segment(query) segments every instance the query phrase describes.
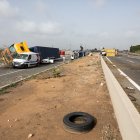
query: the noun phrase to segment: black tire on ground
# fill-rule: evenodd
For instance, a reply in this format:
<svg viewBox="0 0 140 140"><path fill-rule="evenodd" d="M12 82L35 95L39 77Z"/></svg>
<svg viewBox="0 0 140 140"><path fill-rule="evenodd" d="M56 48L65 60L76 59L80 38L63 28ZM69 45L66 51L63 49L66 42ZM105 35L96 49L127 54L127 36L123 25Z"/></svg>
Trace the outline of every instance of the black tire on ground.
<svg viewBox="0 0 140 140"><path fill-rule="evenodd" d="M67 130L71 132L75 132L82 133L90 131L96 124L97 121L96 118L95 118L89 114L88 113L80 112L75 112L68 114L65 116L64 115L63 122L66 129Z"/></svg>

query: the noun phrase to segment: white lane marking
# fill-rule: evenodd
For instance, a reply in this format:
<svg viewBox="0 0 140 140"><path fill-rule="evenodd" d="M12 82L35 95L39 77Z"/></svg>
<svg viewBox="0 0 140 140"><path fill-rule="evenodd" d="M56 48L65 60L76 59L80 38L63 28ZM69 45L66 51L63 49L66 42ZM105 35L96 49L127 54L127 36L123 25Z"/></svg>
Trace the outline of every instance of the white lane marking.
<svg viewBox="0 0 140 140"><path fill-rule="evenodd" d="M111 60L107 57L105 58L112 64L113 64Z"/></svg>
<svg viewBox="0 0 140 140"><path fill-rule="evenodd" d="M3 76L8 75L14 73L25 70L23 69L21 70L19 70L12 72L0 75L0 77Z"/></svg>
<svg viewBox="0 0 140 140"><path fill-rule="evenodd" d="M131 63L136 63L130 60L125 60Z"/></svg>
<svg viewBox="0 0 140 140"><path fill-rule="evenodd" d="M132 85L133 84L140 92L140 86L135 82L128 76L121 70L118 68L117 69L120 73L122 75L128 79L129 81L129 83L130 81Z"/></svg>
<svg viewBox="0 0 140 140"><path fill-rule="evenodd" d="M12 84L15 84L21 81L28 79L33 76L35 76L46 71L53 69L53 68L61 66L65 64L65 62L63 62L59 64L58 62L58 65L51 67L40 72L34 74L21 79L10 83L11 84L6 84L6 85L0 87L0 89L6 88L7 87L11 85Z"/></svg>
<svg viewBox="0 0 140 140"><path fill-rule="evenodd" d="M122 75L128 79L130 83L132 83L140 92L140 86L135 82L128 76L122 71L118 68L116 66L117 69L120 73ZM111 64L113 64L110 59L106 57Z"/></svg>

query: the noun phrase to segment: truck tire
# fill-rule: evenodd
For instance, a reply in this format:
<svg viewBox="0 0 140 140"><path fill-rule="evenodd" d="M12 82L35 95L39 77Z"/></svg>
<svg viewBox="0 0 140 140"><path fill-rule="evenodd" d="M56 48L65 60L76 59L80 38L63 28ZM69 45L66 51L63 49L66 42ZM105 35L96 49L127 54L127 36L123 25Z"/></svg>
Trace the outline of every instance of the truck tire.
<svg viewBox="0 0 140 140"><path fill-rule="evenodd" d="M65 116L64 115L63 121L65 129L71 132L82 133L84 133L90 131L96 124L96 118L95 118L89 114L88 113L80 112L75 112L68 114Z"/></svg>

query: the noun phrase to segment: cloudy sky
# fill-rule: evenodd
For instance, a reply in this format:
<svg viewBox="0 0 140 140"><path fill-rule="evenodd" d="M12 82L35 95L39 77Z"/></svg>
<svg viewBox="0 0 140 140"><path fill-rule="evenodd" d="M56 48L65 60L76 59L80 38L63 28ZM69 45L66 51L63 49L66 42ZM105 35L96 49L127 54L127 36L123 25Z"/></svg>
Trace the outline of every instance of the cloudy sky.
<svg viewBox="0 0 140 140"><path fill-rule="evenodd" d="M3 47L4 44L8 46L16 42L27 41L29 46L33 46L37 45L64 48L78 49L81 44L86 48L92 49L104 47L109 48L128 49L132 45L140 44L140 0L0 0L0 47Z"/></svg>

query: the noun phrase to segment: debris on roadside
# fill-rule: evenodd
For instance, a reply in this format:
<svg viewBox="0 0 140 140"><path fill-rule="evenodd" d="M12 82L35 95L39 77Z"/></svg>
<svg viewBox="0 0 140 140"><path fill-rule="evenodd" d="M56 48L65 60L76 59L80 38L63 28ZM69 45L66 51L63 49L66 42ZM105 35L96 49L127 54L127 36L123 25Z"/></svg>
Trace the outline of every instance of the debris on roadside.
<svg viewBox="0 0 140 140"><path fill-rule="evenodd" d="M131 87L125 87L124 89L126 93L135 93L135 89Z"/></svg>
<svg viewBox="0 0 140 140"><path fill-rule="evenodd" d="M17 117L14 121L16 121L14 122L18 121Z"/></svg>
<svg viewBox="0 0 140 140"><path fill-rule="evenodd" d="M100 85L101 86L103 86L105 84L101 82Z"/></svg>
<svg viewBox="0 0 140 140"><path fill-rule="evenodd" d="M127 94L130 100L132 101L136 101L137 100L133 95Z"/></svg>
<svg viewBox="0 0 140 140"><path fill-rule="evenodd" d="M131 87L123 87L124 90L131 101L135 102L137 100L135 96L134 98L135 90L135 89Z"/></svg>
<svg viewBox="0 0 140 140"><path fill-rule="evenodd" d="M30 133L28 136L28 139L34 136L35 135Z"/></svg>
<svg viewBox="0 0 140 140"><path fill-rule="evenodd" d="M133 89L135 88L130 87L126 87L126 89L134 90Z"/></svg>
<svg viewBox="0 0 140 140"><path fill-rule="evenodd" d="M64 116L63 121L64 126L65 130L71 133L84 133L88 132L94 128L97 122L97 119L93 116L87 113L83 112L73 112L71 113L70 113Z"/></svg>
<svg viewBox="0 0 140 140"><path fill-rule="evenodd" d="M88 56L93 56L92 52L91 54L90 52Z"/></svg>

